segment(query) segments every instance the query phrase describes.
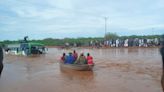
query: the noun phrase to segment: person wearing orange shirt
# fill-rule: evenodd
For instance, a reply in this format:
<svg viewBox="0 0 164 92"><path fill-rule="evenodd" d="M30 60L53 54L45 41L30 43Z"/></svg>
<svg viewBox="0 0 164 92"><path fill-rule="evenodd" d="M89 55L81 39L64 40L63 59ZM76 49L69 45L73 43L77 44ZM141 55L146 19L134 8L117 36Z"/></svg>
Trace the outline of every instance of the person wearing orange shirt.
<svg viewBox="0 0 164 92"><path fill-rule="evenodd" d="M89 52L87 55L87 64L89 65L93 65L94 63L93 62L93 58L94 57L90 56Z"/></svg>

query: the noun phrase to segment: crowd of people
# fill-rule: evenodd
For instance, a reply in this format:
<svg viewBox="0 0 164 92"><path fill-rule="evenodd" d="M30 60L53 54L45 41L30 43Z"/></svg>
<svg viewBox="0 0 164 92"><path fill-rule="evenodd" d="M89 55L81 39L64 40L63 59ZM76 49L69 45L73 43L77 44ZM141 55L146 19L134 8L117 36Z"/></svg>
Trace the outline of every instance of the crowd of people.
<svg viewBox="0 0 164 92"><path fill-rule="evenodd" d="M131 38L127 39L114 39L116 40L112 39L103 41L99 41L95 40L96 41L92 40L90 41L89 46L101 47L105 46L114 47L144 47L159 46L160 44L160 39L156 38L152 39L146 39L134 38Z"/></svg>
<svg viewBox="0 0 164 92"><path fill-rule="evenodd" d="M94 64L93 61L93 57L89 54L91 53L87 53L87 56L84 55L84 53L81 53L79 57L78 54L74 49L73 53L71 52L67 53L69 54L67 56L66 53L63 53L62 57L61 58L61 62L65 63L66 64L84 64L93 65Z"/></svg>
<svg viewBox="0 0 164 92"><path fill-rule="evenodd" d="M150 39L146 38L129 38L125 39L119 38L115 38L117 39L112 39L106 40L108 39L104 40L98 40L94 39L96 40L93 39L88 42L80 43L82 42L76 43L78 42L74 43L70 43L66 42L65 45L65 47L77 47L84 46L95 47L99 48L100 47L149 47L160 46L161 40L160 38L150 38L152 39L148 38Z"/></svg>

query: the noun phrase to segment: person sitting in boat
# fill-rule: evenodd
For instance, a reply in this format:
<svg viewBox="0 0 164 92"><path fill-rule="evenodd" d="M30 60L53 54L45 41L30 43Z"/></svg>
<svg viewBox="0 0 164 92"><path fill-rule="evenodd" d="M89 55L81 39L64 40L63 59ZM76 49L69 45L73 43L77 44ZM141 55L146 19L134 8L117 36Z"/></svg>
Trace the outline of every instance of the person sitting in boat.
<svg viewBox="0 0 164 92"><path fill-rule="evenodd" d="M61 58L61 62L65 62L66 58L66 54L64 52L63 55Z"/></svg>
<svg viewBox="0 0 164 92"><path fill-rule="evenodd" d="M94 65L93 61L93 57L91 56L90 55L88 52L87 57L87 64L90 65Z"/></svg>
<svg viewBox="0 0 164 92"><path fill-rule="evenodd" d="M78 57L78 55L74 49L73 53L74 61L76 61Z"/></svg>
<svg viewBox="0 0 164 92"><path fill-rule="evenodd" d="M73 64L75 60L71 52L70 52L68 56L66 57L65 64Z"/></svg>
<svg viewBox="0 0 164 92"><path fill-rule="evenodd" d="M87 64L87 62L86 58L83 53L81 53L78 59L75 63L76 64Z"/></svg>

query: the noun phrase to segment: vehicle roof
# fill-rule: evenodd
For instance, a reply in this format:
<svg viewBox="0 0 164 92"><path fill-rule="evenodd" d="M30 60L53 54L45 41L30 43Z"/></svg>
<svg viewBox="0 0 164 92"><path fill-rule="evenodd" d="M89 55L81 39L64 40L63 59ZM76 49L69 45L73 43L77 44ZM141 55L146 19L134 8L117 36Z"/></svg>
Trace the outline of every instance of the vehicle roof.
<svg viewBox="0 0 164 92"><path fill-rule="evenodd" d="M32 46L44 46L44 44L39 43L29 42L28 44Z"/></svg>

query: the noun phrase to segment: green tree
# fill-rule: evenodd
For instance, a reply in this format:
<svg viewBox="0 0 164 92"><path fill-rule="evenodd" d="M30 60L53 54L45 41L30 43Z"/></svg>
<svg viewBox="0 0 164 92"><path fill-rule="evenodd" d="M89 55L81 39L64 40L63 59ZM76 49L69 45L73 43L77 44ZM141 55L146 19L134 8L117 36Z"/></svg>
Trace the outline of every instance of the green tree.
<svg viewBox="0 0 164 92"><path fill-rule="evenodd" d="M120 37L115 33L112 33L110 32L106 34L105 37L106 40L114 39L114 40Z"/></svg>

